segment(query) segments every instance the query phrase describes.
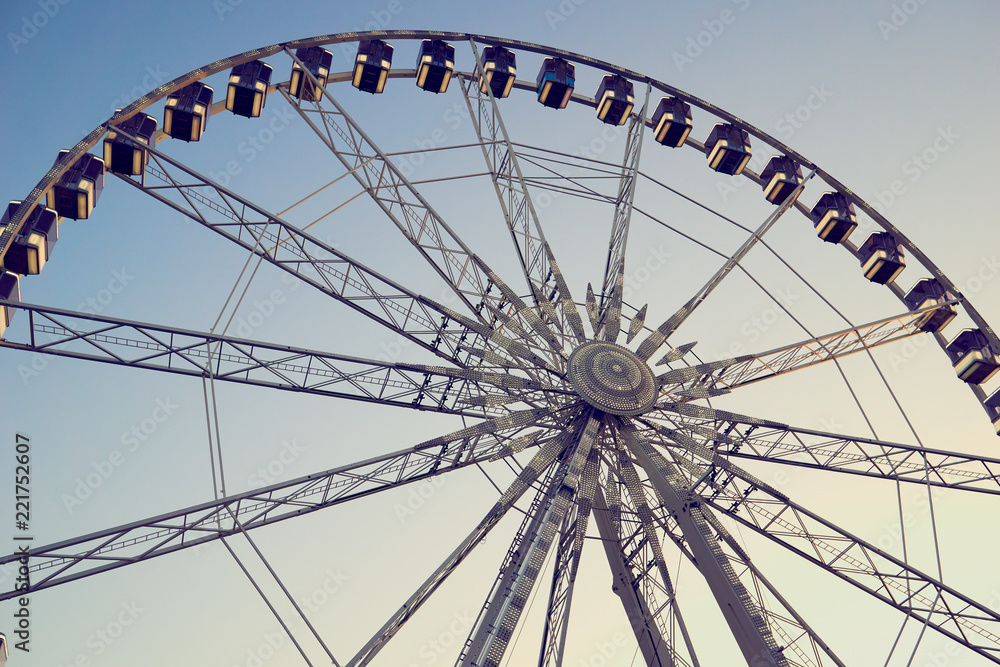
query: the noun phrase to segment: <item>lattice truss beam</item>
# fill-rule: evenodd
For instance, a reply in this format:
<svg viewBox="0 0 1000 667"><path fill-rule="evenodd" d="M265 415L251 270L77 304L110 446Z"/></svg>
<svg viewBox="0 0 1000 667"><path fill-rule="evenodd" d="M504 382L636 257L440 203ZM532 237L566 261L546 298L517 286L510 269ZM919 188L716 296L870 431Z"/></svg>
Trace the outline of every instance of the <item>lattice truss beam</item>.
<svg viewBox="0 0 1000 667"><path fill-rule="evenodd" d="M550 362L536 355L521 338L511 339L490 323L461 314L430 298L416 293L367 267L329 245L150 146L151 157L144 180L120 178L168 206L377 322L383 326L456 365L503 369L524 367L529 374L539 373L538 369L554 369Z"/></svg>
<svg viewBox="0 0 1000 667"><path fill-rule="evenodd" d="M677 429L650 422L640 432L645 440L673 461L683 473L692 498L703 513L715 512L727 516L855 586L927 626L1000 665L1000 614L929 575L817 515L735 464L724 452L727 447L737 446L741 439L738 432L715 431L711 426L680 419ZM929 459L923 474L932 480L949 476L966 477L962 472L996 465L995 460L978 460L974 457L944 453ZM716 518L711 522L720 540L742 559L744 555ZM890 457L906 450L902 445L840 438L841 441L886 448ZM821 648L824 644L803 625L798 636ZM772 595L779 596L756 572L749 569ZM775 636L796 637L795 630L786 628ZM669 527L669 512L661 508L662 521ZM986 488L996 486L990 475ZM895 480L894 474L876 475ZM826 469L843 471L836 465ZM796 619L789 606L786 613ZM905 481L921 481L908 476ZM767 614L768 605L759 606ZM736 418L745 425L747 418ZM952 488L970 488L964 484Z"/></svg>
<svg viewBox="0 0 1000 667"><path fill-rule="evenodd" d="M615 342L620 331L624 286L625 256L630 221L632 213L644 132L646 125L645 115L651 87L647 84L644 104L638 112L630 117L623 159L621 167L617 195L614 202L615 206L601 292L601 302L598 307L598 330L603 329L604 341ZM635 334L629 335L629 343ZM601 331L595 331L596 336Z"/></svg>
<svg viewBox="0 0 1000 667"><path fill-rule="evenodd" d="M509 404L536 405L570 400L564 384L545 384L513 374L469 369L382 362L262 342L141 323L20 303L18 308L27 312L28 330L23 341L10 337L2 345L22 350L192 376L213 377L217 380L483 418L510 412Z"/></svg>
<svg viewBox="0 0 1000 667"><path fill-rule="evenodd" d="M561 410L533 409L500 416L403 450L248 492L50 545L31 549L28 554L30 590L37 591L184 549L209 543L215 540L362 497L481 463L511 456L530 447L540 447L547 452L562 448L561 434L565 424L579 412L579 407L570 406ZM16 597L20 592L12 587L0 592L0 600ZM0 564L17 561L19 555L0 557ZM530 478L519 491L518 496L535 481Z"/></svg>
<svg viewBox="0 0 1000 667"><path fill-rule="evenodd" d="M476 75L460 75L461 88L506 224L511 235L524 276L538 312L564 340L583 342L586 338L581 317L550 246L546 240L515 149L501 117L499 107L489 86L481 87L479 81L483 66L475 42L471 45L477 61Z"/></svg>
<svg viewBox="0 0 1000 667"><path fill-rule="evenodd" d="M945 450L797 428L689 404L673 404L674 415L656 417L655 422L688 437L705 440L705 444L723 456L847 473L923 485L1000 495L1000 458L966 454Z"/></svg>
<svg viewBox="0 0 1000 667"><path fill-rule="evenodd" d="M667 403L682 402L724 394L736 388L898 341L924 333L918 327L920 319L925 313L941 308L947 308L953 301L921 310L909 312L760 353L673 369L658 376L662 394ZM657 366L681 360L676 351L670 351L658 361Z"/></svg>
<svg viewBox="0 0 1000 667"><path fill-rule="evenodd" d="M564 360L563 341L483 260L472 252L393 162L367 135L326 88L320 86L307 67L302 69L322 94L320 101L308 102L294 98L283 88L279 88L286 99L370 197L485 327L507 326L522 340L518 344L546 357L550 368L561 368ZM548 365L536 357L535 362L540 368ZM286 50L289 56L298 62L294 54Z"/></svg>

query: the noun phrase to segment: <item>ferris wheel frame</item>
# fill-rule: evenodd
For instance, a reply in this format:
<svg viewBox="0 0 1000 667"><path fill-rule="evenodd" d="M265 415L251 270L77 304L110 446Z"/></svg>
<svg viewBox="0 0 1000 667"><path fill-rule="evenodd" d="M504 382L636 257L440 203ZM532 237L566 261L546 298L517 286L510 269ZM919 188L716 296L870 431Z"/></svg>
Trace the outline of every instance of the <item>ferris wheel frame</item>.
<svg viewBox="0 0 1000 667"><path fill-rule="evenodd" d="M319 114L324 124L332 117L345 131L340 138L356 142L350 147L329 145L348 172L362 172L372 161L387 165L385 180L368 186L373 199L385 190L396 192L388 202L379 201L386 212L475 316L461 314L421 295L407 292L382 301L379 307L399 310L404 300L406 317L423 315L423 322L432 320L431 314L452 319L464 332L426 329L403 332L424 348L456 361L464 351L466 366L455 370L416 364L372 365L365 360L20 303L15 305L49 334L61 328L67 332L66 343L81 339L103 344L122 334L152 341L153 355L124 361L112 354L103 358L59 349L59 343L5 343L7 347L162 370L165 359L171 372L203 377L206 370L217 378L289 390L413 407L412 396L419 396L418 409L484 418L489 426L452 433L453 437L361 464L368 467L362 473L357 465L281 483L256 492L223 498L176 514L162 516L32 551L32 557L57 561L61 571L83 564L97 554L105 559L105 547L134 539L127 537L132 531L147 531L145 541L163 540L163 546L148 554L149 557L232 535L245 534L245 529L272 523L271 510L294 499L302 502L310 495L322 495L322 502L303 505L305 512L342 501L328 492L343 487L345 499L374 492L391 484L385 472L414 455L426 457L412 465L413 477L407 483L442 471L449 460L455 469L515 452L516 447L539 447L556 483L528 465L519 494L538 485L544 491L534 506L560 512L569 524L571 497L560 496L566 479L589 479L593 484L602 469L591 452L603 447L613 456L626 456L618 461L621 472L637 463L663 506L642 508L639 479L630 477L621 482L630 492L636 515L660 509L661 515L654 517L664 524L692 511L702 516L684 520L692 523L682 532L688 540L701 535L702 540L693 545L687 557L704 565L711 557L719 561L707 577L721 599L741 600L726 566L732 559L746 558L744 574L769 587L735 541L727 540L727 529L713 520L711 510L726 514L723 502L745 503L724 486L719 491L707 492L716 481L697 474L693 480L685 480L683 466L704 472L707 460L712 470L755 486L755 492L763 497L756 509L758 516L743 520L747 527L758 528L773 506L797 514L796 537L814 542L818 529L851 541L852 548L893 571L891 575L909 585L914 580L936 592L929 607L909 604L906 612L928 624L937 612L938 599L951 596L979 617L1000 621L994 612L810 512L724 457L725 453L737 457L744 446L772 452L783 446L777 434L792 432L780 424L679 401L711 397L713 383L721 382L729 389L915 334L916 323L942 307L959 307L987 338L993 350L1000 350L1000 339L952 282L901 231L840 182L790 148L737 116L662 82L590 57L515 40L447 31L374 31L369 33L344 33L294 41L253 50L199 68L150 92L110 118L60 159L19 207L0 236L2 252L7 252L41 198L86 153L112 129L172 93L202 79L268 56L286 53L320 95L312 102L329 108ZM516 244L520 243L522 266L532 290L526 297L513 291L464 245L402 174L392 166L392 160L375 145L292 50L372 39L453 40L470 42L478 60L476 72L455 71L474 116L473 100L478 104L479 119L493 114L492 141L483 139L485 125L477 127L487 162L486 145L506 146L509 155L517 153L505 135L496 98L487 88L476 97L478 72L483 71L478 47L495 46L561 58L647 87L681 100L743 131L810 171L810 176L824 182L884 229L952 296L942 303L912 310L906 303L904 290L892 281L886 286L906 307L906 313L743 359L673 369L654 379L646 363L701 300L736 266L774 221L788 209L797 208L807 216L810 210L797 197L788 197L701 292L656 331L643 326L645 308L630 319L627 344L646 329L645 339L634 352L618 344L622 285L614 281L622 273L633 186L623 177L599 301L589 294L586 304L571 299L542 234L530 253L531 223L536 224L523 174L517 173L517 165L505 167L512 192L520 186L530 214L513 223L511 211L504 212ZM316 252L332 254L333 262L363 276L369 286L380 280L389 288L398 291L402 286L353 261L331 246L300 231L248 200L188 168L151 144L146 151L160 161L213 190L220 199L253 212L257 219L235 220L240 231L227 236L254 254L280 265L323 292L335 293L344 303L362 311L344 290L338 293L315 262L312 275L297 266L308 265ZM982 466L985 469L999 461L863 438L844 438L798 429L796 454L807 458L836 447L856 449L869 465L873 460L890 463L891 474L880 471L877 465L864 470L850 470L859 459L846 456L836 463L838 470L910 481L929 470L946 475L961 466ZM592 393L583 386L601 374L591 369L609 359L607 366L642 376L644 382L656 381L660 393L665 385L672 387L672 399L657 406L672 413L678 421L673 428L639 418L651 408L654 398L621 408L604 398L609 385L600 383ZM630 617L643 619L640 625L632 625L647 664L688 664L676 648L651 631L654 615L640 597L623 602ZM530 405L555 399L554 407L534 407L513 414L482 392L480 405L464 408L446 398L451 390L460 395L484 384L515 393L519 400ZM753 613L739 612L728 620L734 632L744 632L738 640L748 663L765 654L776 661L775 647L766 641ZM510 602L499 595L505 585L501 576L494 589L498 606L488 605L466 649L485 657L499 641L487 628L510 609ZM577 447L586 442L584 449L562 450L556 437L513 445L508 439L488 443L489 438L512 428L561 424ZM602 484L583 492L574 481L573 494L584 493L590 506L582 511L592 513L603 535L622 529L606 518L621 500L603 498ZM649 106L638 104L631 115L629 147L623 169L631 168L634 180ZM573 355L560 354L565 344L575 340L574 352L587 349L597 359L560 386L551 377L569 373L558 368L559 359L572 364ZM559 551L564 573L569 573L574 552L567 536L580 534L563 526L550 526L546 551L558 531L563 536ZM409 618L409 610L391 621L349 664L366 664L381 644L378 640ZM457 552L404 607L421 602L439 583L435 578L449 571L465 557ZM61 577L47 577L34 591L128 564L103 565ZM789 606L790 622L820 647L815 654L840 662ZM672 462L651 445L658 437L672 439L688 452ZM484 348L477 352L486 370L470 370L468 347L462 347L466 334L484 342ZM996 419L996 406L977 382L968 385L991 418ZM279 84L273 88L298 110L308 124L303 96L296 97ZM549 631L557 637L564 637L569 612L558 609ZM523 526L522 535L540 535L544 517L541 512ZM737 425L772 431L772 436L727 435ZM983 472L976 490L997 494L997 478ZM1000 653L958 637L956 640L999 663ZM628 581L628 567L621 555L608 554L617 575ZM560 642L545 644L542 660L561 661ZM704 538L706 530L692 526L709 526L730 551L718 557L720 546ZM581 105L597 107L599 101L575 92L567 99ZM655 513L636 521L639 532L649 536ZM704 500L705 510L676 493L690 485L690 493ZM408 79L417 76L414 70L389 70L388 79ZM473 457L459 458L460 451L474 443L486 443ZM845 574L820 556L812 560L850 582ZM716 423L715 435L702 442L692 435ZM201 223L226 236L225 227L233 227L233 220L211 224ZM493 664L464 652L461 664ZM688 138L684 145L709 154L705 143ZM198 216L161 196L159 200L194 219ZM63 551L70 546L90 545L82 553L69 557ZM537 85L515 80L513 88L537 92ZM761 175L744 168L742 175L763 186ZM859 248L848 240L840 244L858 259ZM287 246L295 246L294 260L278 257ZM327 83L345 83L350 73L332 75ZM366 486L359 491L343 481L362 479ZM538 287L548 285L560 298L546 297ZM943 350L949 342L939 330L933 333ZM417 242L421 232L430 231L432 243ZM331 390L330 378L352 378ZM196 532L204 536L185 544L183 535ZM315 368L325 369L325 381L315 382ZM226 362L234 365L223 369L219 349L227 349ZM602 442L602 438L622 439L621 448ZM949 623L967 622L961 614L949 616ZM552 588L570 586L556 575ZM423 218L389 211L419 211ZM722 433L716 422L728 422L730 431ZM487 341L494 345L492 356L483 353ZM495 183L502 168L494 163L492 171ZM585 326L589 320L594 340L587 339ZM675 428L680 422L692 429L686 434ZM560 398L570 395L584 398L576 403ZM486 324L480 315L493 313L492 323ZM493 524L485 519L479 529L488 531ZM521 304L510 311L496 304ZM912 464L912 457L923 457L922 466ZM269 240L274 245L265 251L261 240ZM523 334L523 340L496 329ZM318 123L313 128L321 139L324 133ZM399 390L397 397L383 393L387 389ZM496 285L499 297L486 297ZM210 371L203 361L217 359ZM669 579L662 585L671 599ZM671 623L681 612L670 609ZM683 352L665 364L683 360ZM344 371L360 363L362 371ZM713 375L713 383L705 383L704 375ZM716 451L706 449L706 442L712 441ZM470 535L471 545L483 537ZM434 448L445 447L435 455L428 454ZM378 396L371 393L371 386L379 387ZM253 521L239 520L240 516L253 516ZM874 568L879 579L887 573ZM663 560L653 547L654 560ZM540 264L532 264L532 258L542 257ZM876 456L869 445L882 449ZM201 353L215 345L217 352ZM452 238L457 246L440 240ZM432 335L443 342L431 343ZM608 437L603 428L616 433ZM509 371L521 370L527 377ZM636 417L634 422L620 417ZM574 510L580 511L579 499Z"/></svg>

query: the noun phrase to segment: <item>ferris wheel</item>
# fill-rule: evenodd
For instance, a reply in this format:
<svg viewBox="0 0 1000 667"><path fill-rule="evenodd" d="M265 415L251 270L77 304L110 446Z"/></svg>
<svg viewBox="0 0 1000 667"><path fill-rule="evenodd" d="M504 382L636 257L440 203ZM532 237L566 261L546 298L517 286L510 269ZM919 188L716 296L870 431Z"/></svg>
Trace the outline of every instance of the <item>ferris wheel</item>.
<svg viewBox="0 0 1000 667"><path fill-rule="evenodd" d="M356 627L356 647L327 645L322 628L302 617L324 660L339 665L381 664L379 655L501 524L516 527L453 660L463 667L505 666L529 619L540 618L538 665L568 665L575 598L583 553L606 560L638 664L662 667L706 664L677 582L679 569L698 572L724 632L748 665L844 665L843 647L826 639L743 537L767 541L827 579L896 610L903 631L936 634L992 663L1000 663L1000 616L981 596L949 584L902 549L886 548L786 493L760 471L813 468L838 492L861 478L925 493L932 508L934 490L999 495L999 459L922 443L915 429L909 442L797 425L769 401L769 392L812 387L806 403L834 391L849 393L868 426L874 409L843 368L861 358L895 400L876 355L917 339L930 341L999 430L1000 396L989 384L1000 365L1000 338L957 287L906 234L824 169L740 117L648 75L575 53L505 38L452 32L399 30L326 35L267 46L213 62L166 83L121 110L60 156L32 192L6 209L1 235L0 334L4 354L44 354L186 376L209 396L222 383L371 404L392 415L407 411L450 416L456 427L416 444L248 491L225 493L221 448L211 460L215 499L29 550L30 594L207 545L253 539L255 529L475 468L506 470L491 508L415 590L391 592L399 608L378 627ZM399 353L373 358L352 350L322 351L213 327L201 331L32 304L32 283L43 270L67 219L100 219L102 203L127 189L157 210L193 222L184 233L241 251L249 265L269 266L337 308L400 340ZM279 104L314 139L311 156L292 168L324 173L322 185L303 175L300 191L284 193L280 211L229 181L234 171L195 168L185 151L211 143L213 129L239 115L254 122ZM422 265L419 271L400 270L394 246L377 266L309 228L325 219L353 218L358 199ZM379 130L400 124L430 93L449 97L461 115L464 135L433 134L415 150L383 145ZM727 304L752 296L767 303L773 345L731 338L744 322L722 320ZM758 201L743 217L722 212L677 183L752 189ZM642 258L634 269L629 241L663 234L684 250ZM558 130L569 116L593 121L598 137L575 152ZM816 316L774 290L777 274L793 277L823 314ZM841 284L879 313L859 321L841 305ZM838 274L837 289L812 284L813 252ZM354 69L335 73L331 48L353 53ZM886 662L907 652L888 637ZM522 78L530 58L540 61L537 76ZM416 51L415 67L399 66L405 50ZM26 594L6 585L0 601ZM308 650L288 633L306 663ZM770 342L760 326L751 339Z"/></svg>

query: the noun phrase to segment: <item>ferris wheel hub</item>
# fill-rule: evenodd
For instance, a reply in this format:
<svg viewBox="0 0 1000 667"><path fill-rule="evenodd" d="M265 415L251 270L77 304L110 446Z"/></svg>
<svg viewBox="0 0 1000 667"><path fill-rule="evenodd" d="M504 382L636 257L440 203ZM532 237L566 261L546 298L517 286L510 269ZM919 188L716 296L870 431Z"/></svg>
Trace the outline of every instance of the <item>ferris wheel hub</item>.
<svg viewBox="0 0 1000 667"><path fill-rule="evenodd" d="M578 394L584 401L606 413L624 416L638 415L653 407L657 394L657 384L650 367L629 350L611 342L591 341L576 348L569 357L567 377Z"/></svg>

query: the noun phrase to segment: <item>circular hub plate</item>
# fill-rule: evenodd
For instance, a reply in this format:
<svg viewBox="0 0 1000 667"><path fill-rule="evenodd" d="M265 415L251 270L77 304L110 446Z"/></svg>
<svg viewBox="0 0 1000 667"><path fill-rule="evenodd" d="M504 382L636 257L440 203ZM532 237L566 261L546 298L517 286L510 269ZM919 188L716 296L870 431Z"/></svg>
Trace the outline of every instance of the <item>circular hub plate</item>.
<svg viewBox="0 0 1000 667"><path fill-rule="evenodd" d="M616 415L629 416L641 414L652 407L657 395L656 381L649 367L628 349L613 343L593 341L584 344L575 349L569 357L568 368L568 378L576 391L586 402L604 412Z"/></svg>

